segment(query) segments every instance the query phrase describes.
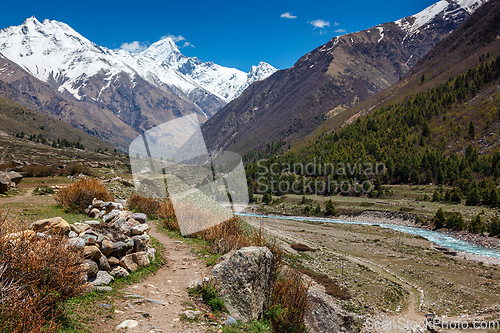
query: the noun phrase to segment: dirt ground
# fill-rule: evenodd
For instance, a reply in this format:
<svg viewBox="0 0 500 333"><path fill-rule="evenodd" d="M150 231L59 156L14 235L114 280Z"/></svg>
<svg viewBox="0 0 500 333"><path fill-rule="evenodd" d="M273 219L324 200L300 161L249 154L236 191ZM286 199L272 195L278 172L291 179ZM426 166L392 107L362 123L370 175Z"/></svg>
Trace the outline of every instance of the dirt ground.
<svg viewBox="0 0 500 333"><path fill-rule="evenodd" d="M243 219L255 227L262 227L265 232L278 238L284 247L301 265L317 272L326 274L348 289L352 297L349 301L338 301L344 308L378 321L399 320L418 322L425 320L425 314L435 314L451 320L488 320L500 318L500 289L498 284L500 277L500 266L489 265L445 255L436 250L434 244L422 238L374 226L347 225L252 217L243 217ZM318 250L314 252L297 252L289 246L293 243L303 243ZM393 330L387 329L382 332L408 332L405 330Z"/></svg>
<svg viewBox="0 0 500 333"><path fill-rule="evenodd" d="M94 328L101 332L111 332L119 323L130 319L135 320L140 323L136 328L127 330L130 332L206 332L210 324L200 319L199 323L179 320L181 313L188 309L198 309L209 312L205 305L190 297L187 289L190 284L201 279L208 274L209 270L204 261L191 251L192 247L169 237L163 233L157 231L155 224L150 222L151 229L149 234L163 244L165 249L166 265L140 283L129 286L123 292L123 296L136 295L161 302L166 305L156 305L147 301L137 304L133 302L142 300L138 298L131 298L123 297L115 301L115 314L113 319Z"/></svg>

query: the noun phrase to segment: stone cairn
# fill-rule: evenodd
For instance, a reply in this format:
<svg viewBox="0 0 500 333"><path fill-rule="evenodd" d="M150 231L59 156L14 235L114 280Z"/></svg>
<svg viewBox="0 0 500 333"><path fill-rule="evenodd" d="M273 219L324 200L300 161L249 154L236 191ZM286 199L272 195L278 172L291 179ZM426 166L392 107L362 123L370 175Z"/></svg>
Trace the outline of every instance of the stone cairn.
<svg viewBox="0 0 500 333"><path fill-rule="evenodd" d="M104 202L100 200L94 199L91 205L87 208L86 212L93 220L70 224L60 217L37 221L31 226L31 230L37 233L64 233L69 239L69 244L79 249L83 250L84 260L83 264L87 273L87 281L98 289L107 289L99 286L107 285L116 278L126 277L139 268L150 264L150 260L154 260L157 251L150 244L150 239L147 233L149 229L146 215L141 213L134 213L124 210L123 203L113 202Z"/></svg>

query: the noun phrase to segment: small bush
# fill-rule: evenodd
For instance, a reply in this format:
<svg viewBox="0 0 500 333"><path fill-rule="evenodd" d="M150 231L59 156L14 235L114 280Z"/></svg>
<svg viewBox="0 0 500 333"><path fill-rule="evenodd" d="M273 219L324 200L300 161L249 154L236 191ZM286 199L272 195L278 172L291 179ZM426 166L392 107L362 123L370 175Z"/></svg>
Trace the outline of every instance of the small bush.
<svg viewBox="0 0 500 333"><path fill-rule="evenodd" d="M22 172L25 177L41 177L56 176L60 174L60 170L57 168L53 166L52 166L30 165L29 166L25 166Z"/></svg>
<svg viewBox="0 0 500 333"><path fill-rule="evenodd" d="M144 213L153 219L171 219L175 217L173 206L169 199L159 200L151 198L146 197L140 194L135 193L128 199L128 205L129 209L139 212ZM171 228L168 229L172 230Z"/></svg>
<svg viewBox="0 0 500 333"><path fill-rule="evenodd" d="M54 194L55 192L56 191L52 188L47 186L37 186L33 192L34 195L39 195Z"/></svg>
<svg viewBox="0 0 500 333"><path fill-rule="evenodd" d="M81 179L58 191L55 196L55 200L64 207L72 211L83 213L86 208L91 204L93 199L96 198L99 200L108 201L114 200L106 187L106 186L96 179Z"/></svg>
<svg viewBox="0 0 500 333"><path fill-rule="evenodd" d="M58 319L63 313L63 302L68 299L83 292L85 285L83 277L85 273L81 265L83 259L82 252L68 247L67 241L64 237L53 235L49 238L39 238L29 231L21 231L16 234L0 235L0 288L0 332L4 333L45 332L56 332L59 326Z"/></svg>
<svg viewBox="0 0 500 333"><path fill-rule="evenodd" d="M92 170L88 167L78 163L71 163L66 166L64 173L67 175L71 175L73 176L81 174L92 176L93 174Z"/></svg>
<svg viewBox="0 0 500 333"><path fill-rule="evenodd" d="M297 271L289 269L282 269L276 280L272 295L270 296L269 305L269 309L266 313L266 317L270 322L274 332L279 333L307 333L307 328L304 322L304 315L307 309L308 305L307 291L309 287L302 281L301 274Z"/></svg>
<svg viewBox="0 0 500 333"><path fill-rule="evenodd" d="M295 244L291 244L291 248L297 251L299 251L303 252L308 251L315 252L316 250L304 244L298 243L293 243Z"/></svg>

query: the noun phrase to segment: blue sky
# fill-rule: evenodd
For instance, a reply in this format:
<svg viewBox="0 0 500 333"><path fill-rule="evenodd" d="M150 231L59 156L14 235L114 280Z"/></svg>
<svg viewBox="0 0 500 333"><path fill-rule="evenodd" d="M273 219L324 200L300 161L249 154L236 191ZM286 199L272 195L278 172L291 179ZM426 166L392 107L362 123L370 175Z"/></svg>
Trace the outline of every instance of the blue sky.
<svg viewBox="0 0 500 333"><path fill-rule="evenodd" d="M178 36L182 54L197 57L203 61L212 61L221 65L248 71L251 65L264 61L280 69L291 67L300 56L325 43L334 36L357 31L417 13L438 0L403 0L293 1L267 1L257 0L248 2L228 1L136 1L129 0L103 1L37 1L27 0L22 2L12 1L3 2L0 14L0 28L21 24L27 18L34 15L40 21L47 19L65 22L94 43L110 48L126 47L136 49L147 46L165 36Z"/></svg>

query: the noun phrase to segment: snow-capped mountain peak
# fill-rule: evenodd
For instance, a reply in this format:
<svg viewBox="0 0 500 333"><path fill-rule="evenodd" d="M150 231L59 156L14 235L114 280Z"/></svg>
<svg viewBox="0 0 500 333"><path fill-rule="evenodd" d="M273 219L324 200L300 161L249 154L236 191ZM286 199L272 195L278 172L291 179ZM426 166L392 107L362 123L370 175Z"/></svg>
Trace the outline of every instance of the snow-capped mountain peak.
<svg viewBox="0 0 500 333"><path fill-rule="evenodd" d="M469 14L473 12L482 4L488 0L442 0L431 5L420 12L414 15L395 21L395 23L401 27L401 29L406 31L410 34L416 33L422 27L429 23L438 15L442 13L445 14L450 14L457 9L461 8L467 11ZM454 4L456 6L449 6Z"/></svg>
<svg viewBox="0 0 500 333"><path fill-rule="evenodd" d="M211 115L221 107L236 97L253 81L264 79L275 71L274 67L268 65L264 68L260 64L248 74L234 68L228 68L209 62L204 63L198 59L184 56L172 38L166 37L154 43L141 53L132 53L121 49L113 50L98 46L81 35L65 23L47 19L40 23L34 16L27 19L20 26L13 26L0 30L0 51L5 57L14 62L42 81L48 82L63 93L69 94L78 100L88 97L98 102L103 90L108 89L111 80L115 80L120 73L126 73L133 83L136 75L157 87L169 86L180 98L189 99L203 109L206 100L210 100L210 111L204 112ZM92 91L83 89L90 79L98 76L96 86Z"/></svg>
<svg viewBox="0 0 500 333"><path fill-rule="evenodd" d="M166 37L154 43L145 50L141 52L141 55L152 58L156 59L158 61L163 61L167 60L173 56L180 56L181 54L178 47L172 38Z"/></svg>

